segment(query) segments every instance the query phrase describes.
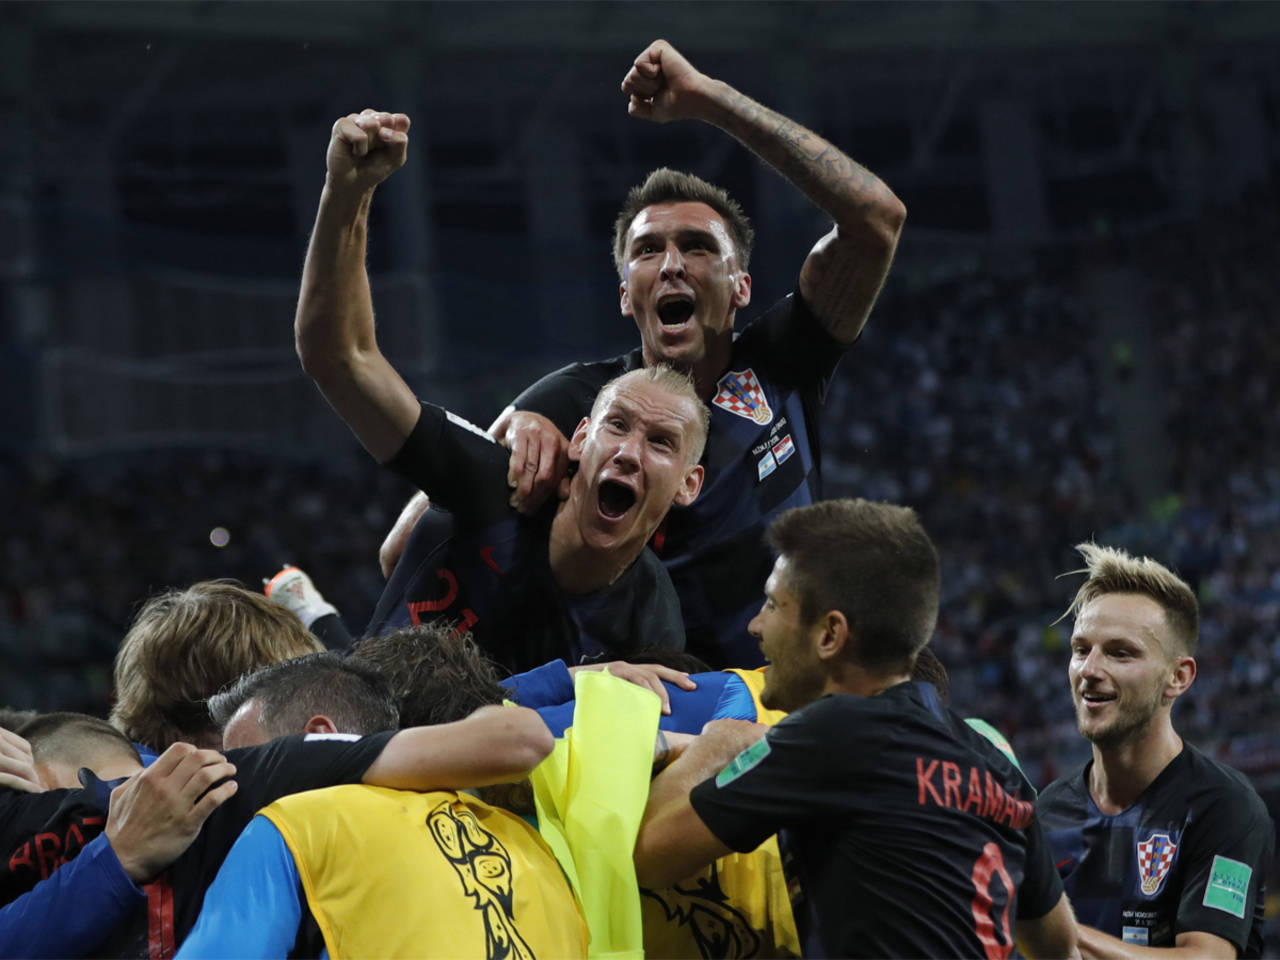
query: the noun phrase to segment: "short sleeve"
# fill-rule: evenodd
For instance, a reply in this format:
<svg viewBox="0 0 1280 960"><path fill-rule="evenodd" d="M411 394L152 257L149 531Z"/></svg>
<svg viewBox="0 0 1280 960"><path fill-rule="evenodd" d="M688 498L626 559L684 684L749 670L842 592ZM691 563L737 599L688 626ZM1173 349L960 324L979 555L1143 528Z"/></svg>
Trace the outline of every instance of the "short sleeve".
<svg viewBox="0 0 1280 960"><path fill-rule="evenodd" d="M509 492L506 482L508 452L477 426L433 404L423 403L419 419L399 452L385 465L412 482L436 504L458 515L488 519L507 510Z"/></svg>
<svg viewBox="0 0 1280 960"><path fill-rule="evenodd" d="M1026 829L1028 843L1023 882L1018 890L1017 915L1018 920L1036 920L1048 914L1057 904L1063 893L1063 884L1054 865L1052 853L1044 827L1037 814Z"/></svg>
<svg viewBox="0 0 1280 960"><path fill-rule="evenodd" d="M819 402L824 397L838 363L849 347L832 337L813 315L797 290L776 304L744 329L736 348L744 355L768 357L771 373L779 383L803 390Z"/></svg>
<svg viewBox="0 0 1280 960"><path fill-rule="evenodd" d="M1184 834L1184 880L1174 933L1201 931L1227 939L1245 955L1255 911L1261 908L1264 881L1270 866L1275 837L1274 825L1259 799L1242 788L1236 788L1216 801L1212 816L1201 818L1195 829Z"/></svg>
<svg viewBox="0 0 1280 960"><path fill-rule="evenodd" d="M596 363L574 363L546 375L520 393L512 403L515 408L540 414L550 419L566 437L571 437L581 419L588 414L598 392L603 385L628 369L627 361L621 359Z"/></svg>
<svg viewBox="0 0 1280 960"><path fill-rule="evenodd" d="M843 738L830 728L834 715L825 701L819 701L785 718L759 741L741 753L716 776L695 787L690 796L695 811L715 836L732 849L747 853L778 830L816 815L828 815L831 744ZM842 765L840 775L845 779L851 770Z"/></svg>

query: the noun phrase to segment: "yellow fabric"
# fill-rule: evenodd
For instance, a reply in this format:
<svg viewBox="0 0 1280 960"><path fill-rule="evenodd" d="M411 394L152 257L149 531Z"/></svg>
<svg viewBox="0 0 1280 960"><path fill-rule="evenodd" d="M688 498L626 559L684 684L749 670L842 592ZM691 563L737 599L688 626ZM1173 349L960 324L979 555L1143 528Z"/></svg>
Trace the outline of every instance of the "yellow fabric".
<svg viewBox="0 0 1280 960"><path fill-rule="evenodd" d="M651 691L612 676L606 671L581 671L575 676L575 720L550 756L531 774L542 836L559 859L579 899L590 933L588 956L603 959L644 958L642 917L633 861L634 846L647 798L660 706L659 698Z"/></svg>
<svg viewBox="0 0 1280 960"><path fill-rule="evenodd" d="M444 791L423 794L350 784L284 797L261 811L278 828L294 856L310 908L331 958L454 957L519 960L586 956L587 931L573 895L551 852L525 820L468 795Z"/></svg>
<svg viewBox="0 0 1280 960"><path fill-rule="evenodd" d="M799 957L801 949L776 838L771 837L751 853L730 853L674 887L653 891L642 889L645 947L648 958L703 958L711 960L746 957ZM787 713L765 708L760 700L765 678L763 670L731 669L746 684L755 705L758 722L774 725Z"/></svg>
<svg viewBox="0 0 1280 960"><path fill-rule="evenodd" d="M765 668L749 669L742 669L734 668L727 671L735 674L744 681L752 697L757 713L757 722L774 725L781 721L788 714L784 711L774 710L764 707L760 699L765 683Z"/></svg>
<svg viewBox="0 0 1280 960"><path fill-rule="evenodd" d="M776 838L772 836L751 853L730 853L674 887L653 891L641 888L646 955L653 960L693 958L799 957L801 951Z"/></svg>

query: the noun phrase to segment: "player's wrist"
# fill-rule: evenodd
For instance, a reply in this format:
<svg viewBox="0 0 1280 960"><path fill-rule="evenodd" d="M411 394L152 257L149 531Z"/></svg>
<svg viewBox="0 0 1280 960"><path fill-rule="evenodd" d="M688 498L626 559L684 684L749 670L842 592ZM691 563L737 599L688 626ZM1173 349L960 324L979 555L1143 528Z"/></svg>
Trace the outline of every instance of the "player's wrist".
<svg viewBox="0 0 1280 960"><path fill-rule="evenodd" d="M327 171L320 202L322 210L347 218L355 219L367 216L376 187L359 182L354 173L344 174Z"/></svg>

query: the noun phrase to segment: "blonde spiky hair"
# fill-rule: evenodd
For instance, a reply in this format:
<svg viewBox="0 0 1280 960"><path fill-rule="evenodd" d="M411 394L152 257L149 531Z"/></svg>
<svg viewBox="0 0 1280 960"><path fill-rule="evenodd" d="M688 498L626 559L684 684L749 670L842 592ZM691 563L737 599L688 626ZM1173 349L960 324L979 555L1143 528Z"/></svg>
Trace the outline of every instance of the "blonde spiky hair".
<svg viewBox="0 0 1280 960"><path fill-rule="evenodd" d="M1085 605L1101 596L1116 593L1132 593L1148 597L1163 609L1172 637L1186 655L1194 657L1198 638L1199 611L1197 598L1189 585L1165 566L1147 557L1135 557L1120 549L1087 542L1075 546L1086 564L1085 569L1069 572L1088 574L1063 616L1077 616Z"/></svg>

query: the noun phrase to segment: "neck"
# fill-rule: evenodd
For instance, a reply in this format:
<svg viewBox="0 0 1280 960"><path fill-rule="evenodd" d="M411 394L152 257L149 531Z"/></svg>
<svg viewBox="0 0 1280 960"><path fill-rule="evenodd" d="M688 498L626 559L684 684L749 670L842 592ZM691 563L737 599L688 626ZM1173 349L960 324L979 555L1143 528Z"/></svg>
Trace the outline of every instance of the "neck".
<svg viewBox="0 0 1280 960"><path fill-rule="evenodd" d="M608 586L616 581L636 559L644 546L643 541L637 549L629 551L607 550L592 547L585 542L576 521L576 498L572 496L560 504L552 522L549 541L549 562L553 577L560 588L570 594L585 594Z"/></svg>
<svg viewBox="0 0 1280 960"><path fill-rule="evenodd" d="M867 697L875 696L894 686L911 679L909 671L891 671L887 672L873 671L855 665L843 663L832 666L823 694L832 693L844 693Z"/></svg>
<svg viewBox="0 0 1280 960"><path fill-rule="evenodd" d="M1112 816L1131 806L1165 768L1182 750L1183 742L1173 729L1167 711L1162 718L1153 720L1144 731L1120 744L1108 747L1093 746L1093 762L1089 774L1089 791L1100 811Z"/></svg>

